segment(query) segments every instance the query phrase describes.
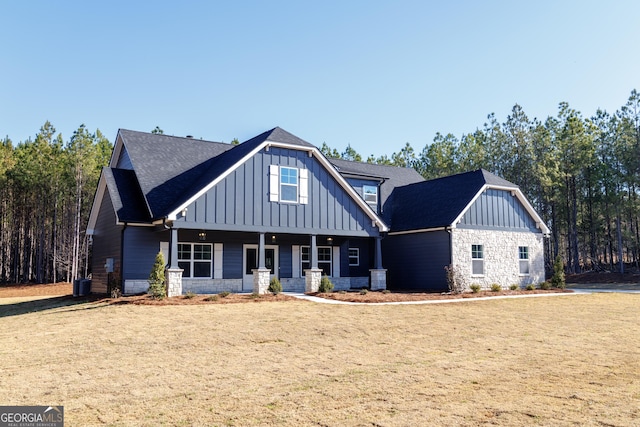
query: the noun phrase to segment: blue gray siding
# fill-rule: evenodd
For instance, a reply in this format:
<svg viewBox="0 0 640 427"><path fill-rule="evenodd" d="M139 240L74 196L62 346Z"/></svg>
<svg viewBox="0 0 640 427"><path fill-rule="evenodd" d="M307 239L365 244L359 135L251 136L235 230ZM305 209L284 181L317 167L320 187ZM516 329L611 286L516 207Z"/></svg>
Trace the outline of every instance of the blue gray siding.
<svg viewBox="0 0 640 427"><path fill-rule="evenodd" d="M377 213L381 210L379 209L380 203L380 192L379 181L351 178L346 178L347 182L353 187L360 197L364 199L363 188L364 185L373 186L378 188L378 204L375 206L371 205L375 212Z"/></svg>
<svg viewBox="0 0 640 427"><path fill-rule="evenodd" d="M129 226L124 229L124 240L125 244L123 250L124 267L123 276L123 280L140 279L144 279L148 278L154 263L155 257L159 251L161 241L169 242L170 238L170 231L157 231L153 228L149 227L133 227Z"/></svg>
<svg viewBox="0 0 640 427"><path fill-rule="evenodd" d="M126 148L123 144L123 146L118 159L115 167L121 169L127 169L132 170L133 166Z"/></svg>
<svg viewBox="0 0 640 427"><path fill-rule="evenodd" d="M521 231L528 230L535 232L539 232L536 227L536 223L519 200L508 191L489 189L482 193L464 214L458 227L463 228L489 228L513 230Z"/></svg>
<svg viewBox="0 0 640 427"><path fill-rule="evenodd" d="M95 293L107 293L107 274L104 266L107 258L114 258L114 278L119 277L121 272L120 260L121 248L121 226L116 225L116 219L109 192L105 191L101 202L100 209L93 236L91 269L92 277L91 291Z"/></svg>
<svg viewBox="0 0 640 427"><path fill-rule="evenodd" d="M392 290L414 290L436 292L446 291L448 287L444 267L450 264L451 255L450 236L448 231L437 231L388 236L382 240L383 258L383 266L388 270L387 287Z"/></svg>
<svg viewBox="0 0 640 427"><path fill-rule="evenodd" d="M320 234L329 232L333 235L370 236L378 235L378 230L373 226L370 218L365 212L334 179L324 167L313 157L309 157L307 152L272 147L269 151L263 150L252 157L188 207L186 217L176 221L175 226L181 228L199 228L224 230L281 232L311 234ZM274 202L269 202L269 168L271 164L301 168L306 168L309 172L309 204L297 204Z"/></svg>

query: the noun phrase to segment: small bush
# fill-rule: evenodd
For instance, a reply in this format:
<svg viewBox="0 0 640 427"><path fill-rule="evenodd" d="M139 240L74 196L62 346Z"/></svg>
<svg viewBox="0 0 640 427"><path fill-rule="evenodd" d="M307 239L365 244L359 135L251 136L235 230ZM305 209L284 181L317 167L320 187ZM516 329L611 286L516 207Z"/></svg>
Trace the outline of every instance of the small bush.
<svg viewBox="0 0 640 427"><path fill-rule="evenodd" d="M217 294L222 298L224 298L231 294L230 293L229 291L224 291Z"/></svg>
<svg viewBox="0 0 640 427"><path fill-rule="evenodd" d="M471 283L470 288L473 294L474 293L478 293L480 291L481 287L479 284L472 284Z"/></svg>
<svg viewBox="0 0 640 427"><path fill-rule="evenodd" d="M203 300L208 301L217 301L218 299L218 295L214 295L216 294L208 296Z"/></svg>
<svg viewBox="0 0 640 427"><path fill-rule="evenodd" d="M368 293L368 289L364 288L360 290L359 293L361 295L366 295Z"/></svg>
<svg viewBox="0 0 640 427"><path fill-rule="evenodd" d="M388 294L392 292L391 291L387 289L385 289L381 292L384 294Z"/></svg>
<svg viewBox="0 0 640 427"><path fill-rule="evenodd" d="M497 283L492 283L494 284L491 284L490 288L492 292L500 292L502 289L501 285Z"/></svg>
<svg viewBox="0 0 640 427"><path fill-rule="evenodd" d="M111 298L116 299L120 298L122 295L121 290L117 287L113 287L115 288L112 288L110 293L111 297Z"/></svg>
<svg viewBox="0 0 640 427"><path fill-rule="evenodd" d="M328 293L333 291L334 287L334 285L326 275L322 275L321 281L318 290L321 293Z"/></svg>
<svg viewBox="0 0 640 427"><path fill-rule="evenodd" d="M191 291L189 291L182 297L185 299L191 299L195 297L197 295Z"/></svg>
<svg viewBox="0 0 640 427"><path fill-rule="evenodd" d="M535 290L535 285L533 284L528 284L525 289L528 291L532 291Z"/></svg>
<svg viewBox="0 0 640 427"><path fill-rule="evenodd" d="M160 250L156 256L156 257L150 274L148 278L149 288L148 293L152 298L157 299L164 299L167 295L165 283L165 276L164 269L165 263L164 256Z"/></svg>
<svg viewBox="0 0 640 427"><path fill-rule="evenodd" d="M275 277L271 279L268 287L268 291L275 295L280 294L278 293L282 292L282 287L281 283L278 279L278 278Z"/></svg>
<svg viewBox="0 0 640 427"><path fill-rule="evenodd" d="M256 292L252 292L254 293L251 293L250 297L253 299L257 299L261 297L262 296L258 293Z"/></svg>
<svg viewBox="0 0 640 427"><path fill-rule="evenodd" d="M511 284L509 287L509 288L511 291L515 291L519 289L519 285L517 284Z"/></svg>
<svg viewBox="0 0 640 427"><path fill-rule="evenodd" d="M551 288L551 284L550 283L545 281L546 282L542 282L539 284L539 288L543 290L549 290Z"/></svg>
<svg viewBox="0 0 640 427"><path fill-rule="evenodd" d="M566 285L564 269L562 258L558 255L555 260L553 267L554 273L551 279L551 283L554 288L565 289Z"/></svg>

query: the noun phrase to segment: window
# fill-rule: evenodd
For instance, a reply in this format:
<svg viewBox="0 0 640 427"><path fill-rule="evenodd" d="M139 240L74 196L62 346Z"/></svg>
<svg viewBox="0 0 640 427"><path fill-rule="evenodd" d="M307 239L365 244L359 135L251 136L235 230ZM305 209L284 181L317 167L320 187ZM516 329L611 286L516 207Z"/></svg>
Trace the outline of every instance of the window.
<svg viewBox="0 0 640 427"><path fill-rule="evenodd" d="M484 262L483 245L472 245L472 275L484 275Z"/></svg>
<svg viewBox="0 0 640 427"><path fill-rule="evenodd" d="M359 248L349 248L348 253L349 262L349 266L359 266Z"/></svg>
<svg viewBox="0 0 640 427"><path fill-rule="evenodd" d="M183 277L190 278L211 278L212 258L212 244L206 244L178 243L178 266L185 271L183 271Z"/></svg>
<svg viewBox="0 0 640 427"><path fill-rule="evenodd" d="M307 169L274 165L270 165L269 170L269 202L278 202L308 204L308 196L309 192L308 187L309 175Z"/></svg>
<svg viewBox="0 0 640 427"><path fill-rule="evenodd" d="M280 167L280 201L298 203L298 168Z"/></svg>
<svg viewBox="0 0 640 427"><path fill-rule="evenodd" d="M378 187L375 186L363 185L363 197L366 202L371 205L376 206L377 206L378 200Z"/></svg>
<svg viewBox="0 0 640 427"><path fill-rule="evenodd" d="M529 252L529 247L520 246L518 249L519 255L519 271L520 275L530 275Z"/></svg>
<svg viewBox="0 0 640 427"><path fill-rule="evenodd" d="M317 247L318 253L318 268L322 270L322 275L332 276L332 247L328 246ZM301 270L301 274L304 274L304 270L311 268L310 247L308 246L300 246Z"/></svg>

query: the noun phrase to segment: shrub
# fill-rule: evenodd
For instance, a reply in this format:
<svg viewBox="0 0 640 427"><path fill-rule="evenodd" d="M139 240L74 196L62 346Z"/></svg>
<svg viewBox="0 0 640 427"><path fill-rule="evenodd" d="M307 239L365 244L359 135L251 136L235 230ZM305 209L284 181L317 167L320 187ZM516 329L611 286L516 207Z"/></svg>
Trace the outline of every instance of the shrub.
<svg viewBox="0 0 640 427"><path fill-rule="evenodd" d="M334 287L334 285L326 275L322 275L321 281L318 290L321 293L328 293L333 291Z"/></svg>
<svg viewBox="0 0 640 427"><path fill-rule="evenodd" d="M361 295L366 295L368 293L368 289L364 288L360 290L359 293Z"/></svg>
<svg viewBox="0 0 640 427"><path fill-rule="evenodd" d="M456 294L461 293L465 290L466 286L465 280L463 275L459 266L455 265L450 265L444 267L446 271L446 275L449 292Z"/></svg>
<svg viewBox="0 0 640 427"><path fill-rule="evenodd" d="M383 295L384 294L388 294L392 292L391 291L387 289L386 289L382 290Z"/></svg>
<svg viewBox="0 0 640 427"><path fill-rule="evenodd" d="M564 267L562 259L559 255L555 259L553 267L554 273L551 279L551 283L555 288L564 289L566 288L566 284L564 271Z"/></svg>
<svg viewBox="0 0 640 427"><path fill-rule="evenodd" d="M148 293L152 298L157 299L162 299L167 296L165 284L165 275L164 271L165 263L164 256L160 250L156 256L150 275L148 279L149 286Z"/></svg>
<svg viewBox="0 0 640 427"><path fill-rule="evenodd" d="M519 286L518 284L511 284L509 287L510 290L513 291L518 290Z"/></svg>
<svg viewBox="0 0 640 427"><path fill-rule="evenodd" d="M497 283L492 283L494 284L491 284L490 288L492 292L498 292L502 290L502 289L501 285Z"/></svg>
<svg viewBox="0 0 640 427"><path fill-rule="evenodd" d="M230 293L229 291L224 291L217 294L222 298L224 298L231 294Z"/></svg>
<svg viewBox="0 0 640 427"><path fill-rule="evenodd" d="M113 287L111 290L110 294L111 298L116 299L121 297L122 295L121 290L117 287Z"/></svg>
<svg viewBox="0 0 640 427"><path fill-rule="evenodd" d="M214 295L216 294L208 296L203 300L208 301L217 301L218 299L218 295Z"/></svg>
<svg viewBox="0 0 640 427"><path fill-rule="evenodd" d="M191 299L195 297L197 295L191 291L189 291L184 295L184 299Z"/></svg>
<svg viewBox="0 0 640 427"><path fill-rule="evenodd" d="M546 282L543 282L539 283L539 288L543 290L549 290L551 288L551 284L550 283L545 281Z"/></svg>
<svg viewBox="0 0 640 427"><path fill-rule="evenodd" d="M533 284L528 284L525 289L528 291L531 291L535 289L535 285Z"/></svg>
<svg viewBox="0 0 640 427"><path fill-rule="evenodd" d="M273 277L270 281L268 288L268 291L275 295L279 294L282 290L282 286L280 281L275 277Z"/></svg>
<svg viewBox="0 0 640 427"><path fill-rule="evenodd" d="M472 293L478 293L480 291L481 287L479 284L475 284L475 283L470 285L470 290L471 288Z"/></svg>
<svg viewBox="0 0 640 427"><path fill-rule="evenodd" d="M257 299L261 297L260 293L254 292L250 294L250 297L253 299Z"/></svg>

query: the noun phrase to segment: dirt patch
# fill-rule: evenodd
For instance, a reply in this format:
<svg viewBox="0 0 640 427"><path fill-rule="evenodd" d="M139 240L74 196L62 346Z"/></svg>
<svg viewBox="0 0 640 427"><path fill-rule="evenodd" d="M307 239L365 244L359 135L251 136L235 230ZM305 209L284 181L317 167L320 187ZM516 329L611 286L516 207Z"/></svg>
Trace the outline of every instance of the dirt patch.
<svg viewBox="0 0 640 427"><path fill-rule="evenodd" d="M185 295L161 299L155 299L148 295L144 295L126 296L118 298L109 298L99 299L98 302L113 304L155 305L157 306L180 305L222 304L247 303L272 302L280 302L284 301L297 300L295 297L283 294L265 294L261 295L247 294L237 294L231 293L225 296L219 294L203 295Z"/></svg>
<svg viewBox="0 0 640 427"><path fill-rule="evenodd" d="M60 282L62 283L44 284L12 285L0 285L0 298L17 297L42 296L56 296L73 295L73 284L66 282Z"/></svg>
<svg viewBox="0 0 640 427"><path fill-rule="evenodd" d="M439 300L464 299L469 299L483 297L512 296L551 293L570 293L574 291L557 289L547 290L536 289L531 291L519 290L514 291L506 290L497 292L489 291L480 291L476 293L468 292L460 294L438 293L411 293L372 291L364 293L350 291L350 292L343 291L328 293L316 293L310 294L318 297L335 300L351 302L370 303L399 302Z"/></svg>

